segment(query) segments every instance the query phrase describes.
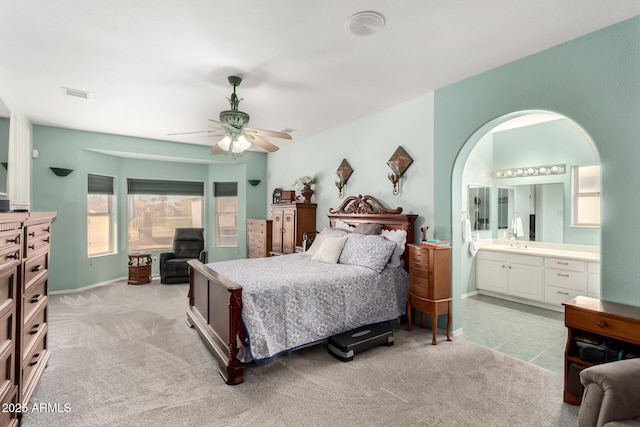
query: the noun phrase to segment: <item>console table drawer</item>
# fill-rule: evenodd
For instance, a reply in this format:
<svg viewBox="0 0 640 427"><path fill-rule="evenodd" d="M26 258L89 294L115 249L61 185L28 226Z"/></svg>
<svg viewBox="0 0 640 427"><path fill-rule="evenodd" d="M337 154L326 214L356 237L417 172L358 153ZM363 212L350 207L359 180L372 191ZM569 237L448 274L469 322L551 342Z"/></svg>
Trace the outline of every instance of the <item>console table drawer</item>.
<svg viewBox="0 0 640 427"><path fill-rule="evenodd" d="M631 322L628 320L622 320L602 314L577 310L573 310L568 307L565 311L565 323L567 327L571 327L582 330L591 332L613 338L631 342L640 343L640 321L636 322Z"/></svg>

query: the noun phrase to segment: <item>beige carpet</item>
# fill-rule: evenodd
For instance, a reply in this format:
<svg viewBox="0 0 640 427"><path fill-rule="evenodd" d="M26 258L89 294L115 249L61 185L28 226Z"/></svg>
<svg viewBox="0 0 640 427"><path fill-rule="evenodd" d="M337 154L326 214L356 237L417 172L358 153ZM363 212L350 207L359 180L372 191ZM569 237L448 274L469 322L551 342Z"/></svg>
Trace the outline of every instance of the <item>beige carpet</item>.
<svg viewBox="0 0 640 427"><path fill-rule="evenodd" d="M185 322L187 285L162 285L154 280L151 285L133 286L120 283L71 294L51 295L49 312L51 359L30 403L69 404L69 412L27 412L23 418L23 427L50 426L443 426L576 426L578 408L562 402L562 376L512 358L457 337L451 342L442 341L436 346L430 345L430 330L418 328L409 333L400 326L394 329L395 346L379 347L357 355L352 362L344 363L332 358L323 344L304 349L246 368L244 385L226 386L217 373L214 359L202 344L195 330L188 328Z"/></svg>

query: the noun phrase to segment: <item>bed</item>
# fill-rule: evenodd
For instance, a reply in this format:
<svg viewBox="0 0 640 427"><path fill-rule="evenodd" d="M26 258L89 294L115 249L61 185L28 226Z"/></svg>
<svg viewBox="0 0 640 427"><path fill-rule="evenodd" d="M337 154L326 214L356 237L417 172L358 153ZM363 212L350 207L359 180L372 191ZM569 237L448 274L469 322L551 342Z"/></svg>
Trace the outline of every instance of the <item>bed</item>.
<svg viewBox="0 0 640 427"><path fill-rule="evenodd" d="M189 261L190 268L189 307L187 311L187 324L196 329L204 344L218 361L220 374L228 385L241 384L244 379L245 362L268 358L282 352L321 341L333 335L362 326L397 318L405 312L408 286L408 257L398 258L396 250L386 264L379 261L390 247L396 248L396 243L380 243L378 236L349 233L343 228L360 226L359 230L379 223L387 236L406 231L406 244L413 241L415 215L402 214L402 208L388 209L372 196L350 196L337 208L329 210L330 227L319 233L334 245L340 240L346 243L340 254L340 262L318 262L326 256L316 248L326 251L327 243L315 244L307 254L299 253L267 258L245 259L204 264L197 260ZM366 251L373 259L379 251L378 262L368 260L363 264L359 255L364 247L374 248ZM375 246L370 245L375 238Z"/></svg>

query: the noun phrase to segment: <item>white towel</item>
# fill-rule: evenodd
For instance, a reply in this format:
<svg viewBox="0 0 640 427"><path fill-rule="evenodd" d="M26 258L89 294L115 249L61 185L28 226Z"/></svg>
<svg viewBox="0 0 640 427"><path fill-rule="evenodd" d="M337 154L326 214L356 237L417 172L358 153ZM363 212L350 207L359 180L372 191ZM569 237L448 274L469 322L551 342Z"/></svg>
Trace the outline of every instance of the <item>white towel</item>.
<svg viewBox="0 0 640 427"><path fill-rule="evenodd" d="M515 236L520 237L524 236L523 226L522 221L520 217L517 217L513 219L512 224L513 232Z"/></svg>
<svg viewBox="0 0 640 427"><path fill-rule="evenodd" d="M462 228L463 238L464 242L472 242L471 225L470 221L468 218L464 218L462 222Z"/></svg>
<svg viewBox="0 0 640 427"><path fill-rule="evenodd" d="M472 257L474 257L478 251L479 247L479 246L478 242L475 242L473 241L469 243L469 251Z"/></svg>

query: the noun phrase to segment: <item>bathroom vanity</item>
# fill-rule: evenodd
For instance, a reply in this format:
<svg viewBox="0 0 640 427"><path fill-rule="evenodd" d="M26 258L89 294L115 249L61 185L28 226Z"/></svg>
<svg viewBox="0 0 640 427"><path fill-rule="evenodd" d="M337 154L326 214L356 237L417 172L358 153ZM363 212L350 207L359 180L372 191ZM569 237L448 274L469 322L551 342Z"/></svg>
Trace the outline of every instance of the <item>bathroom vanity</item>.
<svg viewBox="0 0 640 427"><path fill-rule="evenodd" d="M560 311L564 310L562 303L580 295L595 298L600 298L600 269L599 248L594 246L551 244L524 242L517 243L505 241L499 241L494 243L482 244L476 256L476 286L480 293Z"/></svg>

